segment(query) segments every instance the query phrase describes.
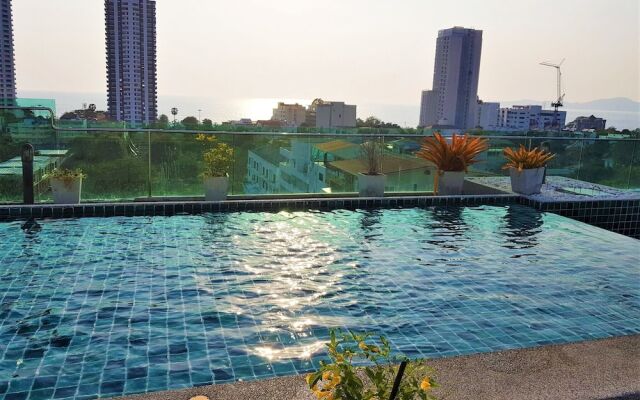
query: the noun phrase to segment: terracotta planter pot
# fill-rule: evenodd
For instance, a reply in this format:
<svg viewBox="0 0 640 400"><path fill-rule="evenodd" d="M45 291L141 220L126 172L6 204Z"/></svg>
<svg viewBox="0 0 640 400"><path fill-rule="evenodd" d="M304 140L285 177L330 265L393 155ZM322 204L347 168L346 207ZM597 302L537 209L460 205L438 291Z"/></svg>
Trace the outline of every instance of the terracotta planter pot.
<svg viewBox="0 0 640 400"><path fill-rule="evenodd" d="M374 175L358 174L358 188L360 197L384 197L384 192L386 181L386 175L382 174L378 175Z"/></svg>
<svg viewBox="0 0 640 400"><path fill-rule="evenodd" d="M51 178L50 183L54 204L79 204L81 198L82 178L70 180L64 180L56 178Z"/></svg>
<svg viewBox="0 0 640 400"><path fill-rule="evenodd" d="M229 182L228 176L222 177L204 177L205 201L222 201L226 200L228 192Z"/></svg>
<svg viewBox="0 0 640 400"><path fill-rule="evenodd" d="M511 167L510 171L511 188L513 192L528 195L540 193L543 182L545 167L534 169L527 169L520 171Z"/></svg>
<svg viewBox="0 0 640 400"><path fill-rule="evenodd" d="M438 195L446 196L453 195L462 195L465 173L464 171L443 171L438 177Z"/></svg>

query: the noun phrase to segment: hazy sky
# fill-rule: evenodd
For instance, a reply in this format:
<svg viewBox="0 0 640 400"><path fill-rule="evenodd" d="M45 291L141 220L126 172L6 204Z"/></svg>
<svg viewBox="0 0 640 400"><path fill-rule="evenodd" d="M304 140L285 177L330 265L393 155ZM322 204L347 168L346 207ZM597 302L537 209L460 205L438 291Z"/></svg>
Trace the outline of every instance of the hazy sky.
<svg viewBox="0 0 640 400"><path fill-rule="evenodd" d="M223 99L256 97L309 99L317 97L352 102L402 105L419 103L420 91L431 87L437 30L457 25L484 30L479 94L484 100L551 99L555 96L555 72L537 64L545 60L557 62L566 57L564 68L567 102L577 102L612 97L627 97L640 101L640 0L479 0L456 1L405 0L157 0L158 80L160 97L174 95ZM106 92L103 0L13 0L18 90L76 92Z"/></svg>

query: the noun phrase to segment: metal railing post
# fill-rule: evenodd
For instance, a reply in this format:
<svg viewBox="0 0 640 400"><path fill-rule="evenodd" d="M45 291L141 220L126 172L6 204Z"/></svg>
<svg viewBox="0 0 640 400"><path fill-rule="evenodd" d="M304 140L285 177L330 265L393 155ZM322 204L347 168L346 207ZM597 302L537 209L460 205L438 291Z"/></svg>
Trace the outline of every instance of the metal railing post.
<svg viewBox="0 0 640 400"><path fill-rule="evenodd" d="M627 178L627 190L631 189L631 177L633 169L635 157L636 157L637 145L637 141L634 141L633 147L632 149Z"/></svg>
<svg viewBox="0 0 640 400"><path fill-rule="evenodd" d="M23 192L23 203L28 205L35 204L34 189L34 157L35 153L33 145L29 143L23 145L21 152L22 170Z"/></svg>
<svg viewBox="0 0 640 400"><path fill-rule="evenodd" d="M584 141L581 141L580 144L580 148L578 164L578 169L577 174L575 179L578 180L580 180L581 171L582 167L582 159L584 147Z"/></svg>
<svg viewBox="0 0 640 400"><path fill-rule="evenodd" d="M147 131L148 151L148 175L147 180L148 198L152 198L152 187L151 180L152 182L151 165L151 158L152 160L151 151L151 131Z"/></svg>

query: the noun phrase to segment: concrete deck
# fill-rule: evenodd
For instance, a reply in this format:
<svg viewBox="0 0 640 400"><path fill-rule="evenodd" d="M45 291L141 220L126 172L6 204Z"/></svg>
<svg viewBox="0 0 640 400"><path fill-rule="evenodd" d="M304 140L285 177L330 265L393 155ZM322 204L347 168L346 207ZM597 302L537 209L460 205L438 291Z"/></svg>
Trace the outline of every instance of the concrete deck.
<svg viewBox="0 0 640 400"><path fill-rule="evenodd" d="M437 377L441 387L435 394L442 400L479 400L484 399L499 400L560 399L565 400L590 399L625 400L640 399L640 335L636 335L595 341L474 355L435 360L430 362L438 371ZM206 395L211 400L313 400L302 376L294 376L261 381L211 386L125 397L119 400L187 400L196 395Z"/></svg>

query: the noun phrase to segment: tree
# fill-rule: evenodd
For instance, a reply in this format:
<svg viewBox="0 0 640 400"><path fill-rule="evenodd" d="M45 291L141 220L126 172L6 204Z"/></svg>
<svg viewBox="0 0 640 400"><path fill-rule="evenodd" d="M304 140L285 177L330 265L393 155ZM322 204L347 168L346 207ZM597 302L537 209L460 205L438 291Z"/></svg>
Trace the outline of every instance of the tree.
<svg viewBox="0 0 640 400"><path fill-rule="evenodd" d="M213 127L213 123L211 119L204 118L202 122L202 125L207 128L211 128Z"/></svg>
<svg viewBox="0 0 640 400"><path fill-rule="evenodd" d="M188 116L182 120L182 125L187 129L197 129L199 125L199 122L197 118L193 116Z"/></svg>
<svg viewBox="0 0 640 400"><path fill-rule="evenodd" d="M394 128L399 129L400 127L399 125L392 123L388 123L381 120L374 116L370 116L365 120L358 118L356 122L356 126L360 128L361 127L376 128Z"/></svg>

